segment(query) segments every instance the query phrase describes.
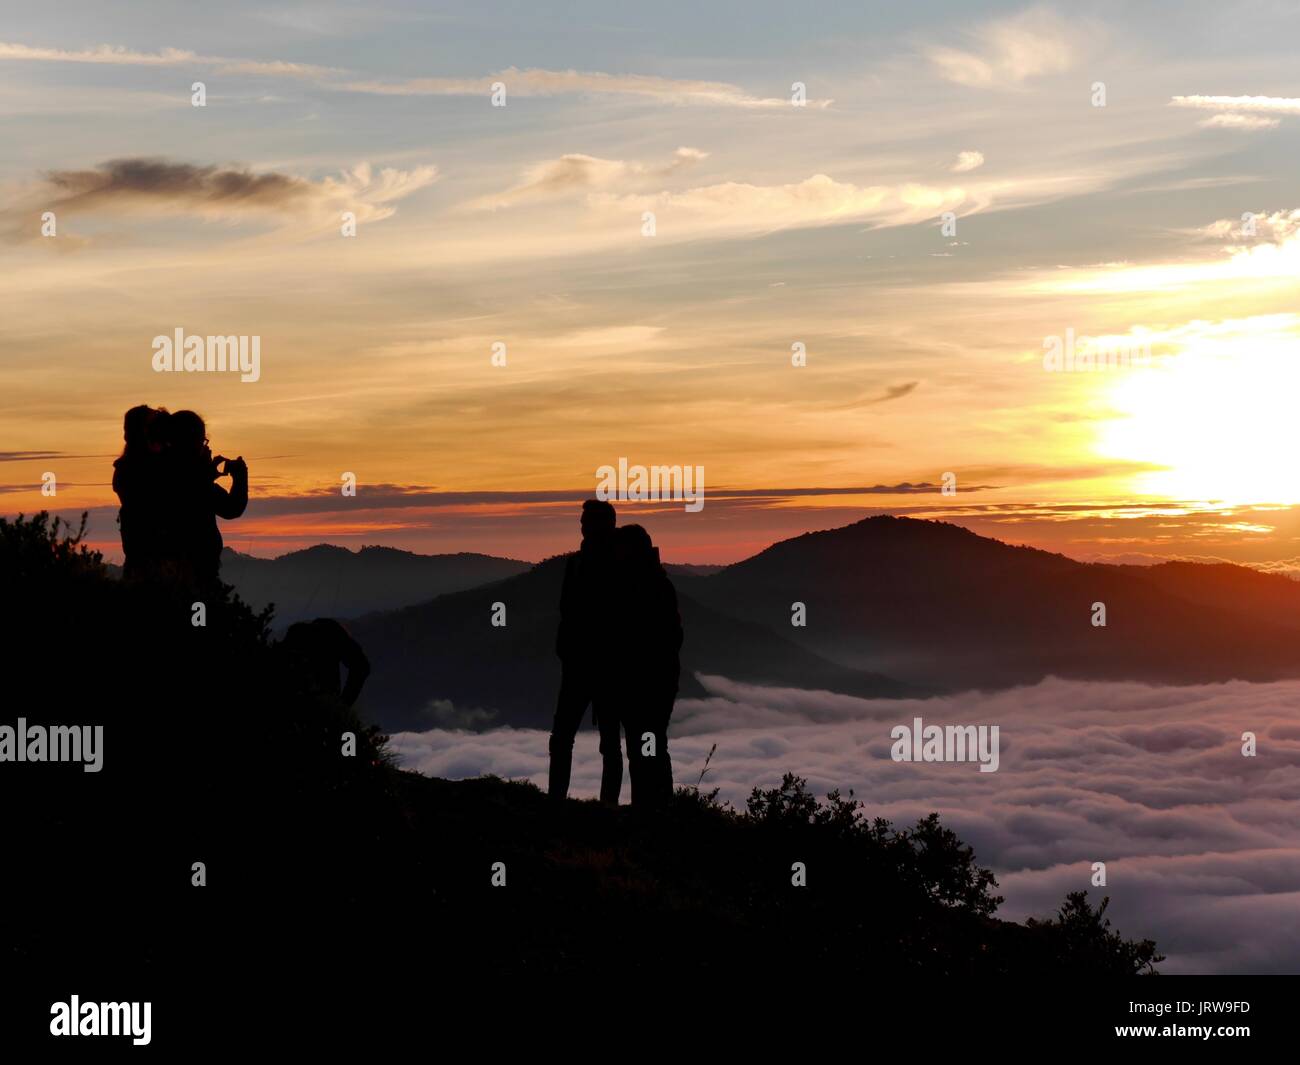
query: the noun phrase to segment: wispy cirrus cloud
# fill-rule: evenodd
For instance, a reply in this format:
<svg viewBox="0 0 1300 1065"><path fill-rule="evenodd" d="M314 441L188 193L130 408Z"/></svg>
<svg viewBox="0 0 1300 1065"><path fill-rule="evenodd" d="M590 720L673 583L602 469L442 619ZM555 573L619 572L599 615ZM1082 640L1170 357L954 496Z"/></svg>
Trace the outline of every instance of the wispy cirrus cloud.
<svg viewBox="0 0 1300 1065"><path fill-rule="evenodd" d="M108 43L76 50L0 41L0 60L144 67L211 67L223 73L302 79L318 82L322 87L361 94L401 96L487 96L497 82L505 85L507 94L526 97L577 94L639 97L669 104L766 109L791 108L791 96L762 97L728 82L594 71L509 68L474 78L432 76L389 79L360 78L347 69L285 60L262 60L206 55L169 46L150 53ZM811 98L804 100L804 106L821 110L831 105L831 99Z"/></svg>
<svg viewBox="0 0 1300 1065"><path fill-rule="evenodd" d="M931 223L948 210L963 217L998 206L1059 195L1055 185L1030 177L947 185L913 182L861 185L818 172L800 180L777 184L730 181L691 185L672 180L709 155L697 148L681 147L664 163L611 159L575 153L530 165L514 186L463 202L453 213L472 213L524 206L550 206L548 212L537 211L523 224L511 219L509 255L583 253L624 245L629 225L641 226L647 212L655 215L656 241L666 243L703 239L734 240L786 230L853 224L881 227Z"/></svg>
<svg viewBox="0 0 1300 1065"><path fill-rule="evenodd" d="M919 184L864 186L837 181L821 172L799 182L771 186L731 182L652 194L595 193L587 201L597 211L638 213L649 211L656 213L660 235L692 236L741 232L770 232L785 228L806 227L861 221L881 225L909 224L931 219L946 210L968 213L988 206L992 199L964 187L941 188Z"/></svg>
<svg viewBox="0 0 1300 1065"><path fill-rule="evenodd" d="M670 161L660 167L627 161L606 159L579 153L573 153L535 164L526 170L519 183L504 192L479 198L466 205L468 209L497 209L620 185L624 186L654 179L661 179L707 157L708 153L694 148L682 147L677 149Z"/></svg>
<svg viewBox="0 0 1300 1065"><path fill-rule="evenodd" d="M1252 232L1245 232L1246 220L1219 219L1197 231L1211 239L1236 241L1241 243L1228 245L1229 250L1236 250L1241 246L1256 242L1279 244L1285 243L1300 234L1300 207L1289 211L1259 212L1247 213L1251 221Z"/></svg>
<svg viewBox="0 0 1300 1065"><path fill-rule="evenodd" d="M1186 95L1171 97L1170 106L1189 108L1204 109L1227 112L1259 112L1271 114L1300 114L1300 98L1292 98L1257 96Z"/></svg>
<svg viewBox="0 0 1300 1065"><path fill-rule="evenodd" d="M379 80L348 81L333 86L346 91L384 95L485 96L492 92L494 83L504 84L508 96L549 96L565 94L621 95L646 98L662 103L685 105L706 105L755 109L791 108L791 97L760 97L730 83L632 74L616 74L570 70L522 69L511 67L494 74L473 78L425 77L389 81ZM817 109L829 107L833 101L826 99L808 99L805 106Z"/></svg>
<svg viewBox="0 0 1300 1065"><path fill-rule="evenodd" d="M866 394L856 398L832 405L829 409L840 410L851 409L883 403L902 398L910 394L919 387L920 381L910 381L900 384L886 387L883 391L874 393ZM923 486L918 486L918 490L935 490L935 486L927 484Z"/></svg>
<svg viewBox="0 0 1300 1065"><path fill-rule="evenodd" d="M1201 128L1234 130L1252 132L1277 128L1281 122L1280 116L1300 114L1300 98L1255 96L1186 95L1171 97L1170 106L1219 112L1197 123Z"/></svg>
<svg viewBox="0 0 1300 1065"><path fill-rule="evenodd" d="M71 63L123 66L170 67L187 66L211 66L223 72L311 79L329 77L343 72L336 68L277 60L266 61L201 55L188 50L167 47L155 52L141 52L124 47L105 44L78 50L25 45L11 42L0 42L0 60Z"/></svg>
<svg viewBox="0 0 1300 1065"><path fill-rule="evenodd" d="M957 84L979 88L1014 88L1035 77L1063 72L1076 64L1081 49L1092 33L1081 25L1072 25L1048 9L1032 8L1014 15L986 23L967 33L969 43L966 47L930 46L922 50L940 77Z"/></svg>
<svg viewBox="0 0 1300 1065"><path fill-rule="evenodd" d="M1280 119L1256 115L1233 113L1220 113L1205 119L1197 124L1203 128L1214 128L1253 131L1277 128L1280 124Z"/></svg>
<svg viewBox="0 0 1300 1065"><path fill-rule="evenodd" d="M1139 264L1124 262L1099 264L1068 270L1039 271L1010 280L971 284L969 291L994 292L1031 291L1081 294L1178 292L1212 288L1220 292L1223 285L1236 283L1255 293L1264 286L1290 288L1300 262L1300 209L1269 212L1264 210L1253 215L1254 233L1244 231L1245 219L1221 219L1193 231L1197 238L1225 241L1215 257Z"/></svg>
<svg viewBox="0 0 1300 1065"><path fill-rule="evenodd" d="M67 457L64 452L48 450L27 450L25 451L0 451L0 462L19 462L36 461L55 458Z"/></svg>

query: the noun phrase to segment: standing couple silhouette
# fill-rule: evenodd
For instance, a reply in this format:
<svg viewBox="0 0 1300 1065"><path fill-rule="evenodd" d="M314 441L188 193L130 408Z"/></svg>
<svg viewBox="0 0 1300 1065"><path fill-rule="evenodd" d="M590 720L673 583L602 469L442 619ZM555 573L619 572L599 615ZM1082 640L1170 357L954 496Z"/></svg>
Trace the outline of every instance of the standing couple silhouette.
<svg viewBox="0 0 1300 1065"><path fill-rule="evenodd" d="M215 518L232 519L242 516L248 503L248 468L242 458L229 459L211 454L204 420L193 411L171 412L141 404L128 410L124 418L125 451L114 463L113 487L121 503L119 522L125 559L123 573L127 579L165 580L199 589L217 583L223 542ZM233 482L229 491L215 482L228 474Z"/></svg>
<svg viewBox="0 0 1300 1065"><path fill-rule="evenodd" d="M581 511L581 549L566 560L556 650L562 664L562 679L550 742L549 794L554 800L564 799L569 788L574 741L588 704L599 732L602 760L601 801L616 806L622 790L623 766L620 731L625 732L632 805L657 806L672 797L673 779L667 744L667 728L677 694L683 633L675 592L648 533L639 524L617 527L615 509L608 501L588 500Z"/></svg>

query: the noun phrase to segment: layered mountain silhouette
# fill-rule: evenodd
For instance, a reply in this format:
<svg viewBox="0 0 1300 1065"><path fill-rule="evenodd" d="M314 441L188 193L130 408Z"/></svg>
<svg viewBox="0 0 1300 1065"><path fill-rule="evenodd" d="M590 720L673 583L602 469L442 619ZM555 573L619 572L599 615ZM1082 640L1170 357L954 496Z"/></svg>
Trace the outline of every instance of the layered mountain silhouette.
<svg viewBox="0 0 1300 1065"><path fill-rule="evenodd" d="M1228 564L1169 563L1153 566L1089 564L1037 549L1009 545L943 522L882 516L780 542L751 558L711 573L674 572L686 634L682 655L682 696L705 695L696 674L716 674L742 681L884 698L1035 683L1047 676L1185 684L1300 676L1300 582ZM386 728L549 726L559 674L554 645L563 558L556 558L486 586L443 595L423 604L359 619L350 625L375 665L365 699L368 710ZM493 603L505 603L507 625L491 626ZM805 604L806 626L791 625L794 603ZM1105 603L1106 626L1093 625L1095 603ZM635 684L635 653L620 666Z"/></svg>
<svg viewBox="0 0 1300 1065"><path fill-rule="evenodd" d="M234 585L241 598L256 609L275 603L275 624L278 629L299 620L321 616L348 618L369 612L395 609L527 571L531 563L476 553L424 555L387 547L369 546L356 551L324 544L265 560L226 549L222 554L222 579Z"/></svg>
<svg viewBox="0 0 1300 1065"><path fill-rule="evenodd" d="M1240 679L1267 680L1300 675L1300 585L1288 578L1228 564L1169 563L1153 566L1090 564L1032 548L1012 546L948 523L882 516L780 542L757 555L688 585L691 595L725 613L788 632L794 642L844 665L887 672L903 680L947 688L992 687L1033 683L1049 675L1086 679L1127 679L1184 684ZM792 601L806 603L807 627L789 627ZM1106 626L1093 626L1095 603L1105 604Z"/></svg>
<svg viewBox="0 0 1300 1065"><path fill-rule="evenodd" d="M444 596L415 607L363 617L348 625L368 654L373 669L364 695L367 710L385 729L422 729L438 725L477 728L505 725L549 728L561 675L555 645L564 556L545 561L523 574L479 588ZM761 684L829 689L865 696L896 697L921 691L878 674L835 664L768 627L706 607L679 589L688 580L678 575L680 609L687 638L682 649L682 696L703 697L706 693L695 674L717 674ZM629 647L618 666L630 685L637 683L637 650ZM495 603L505 604L505 626L491 625Z"/></svg>
<svg viewBox="0 0 1300 1065"><path fill-rule="evenodd" d="M348 618L420 604L440 595L488 584L529 570L532 562L470 552L427 555L388 547L368 546L355 551L337 545L321 544L268 559L225 548L222 555L221 579L233 585L242 599L256 610L275 604L274 628L280 630L297 621L323 616ZM675 576L699 577L723 570L723 565L669 564L666 569ZM105 567L112 577L121 577L121 565L110 564Z"/></svg>

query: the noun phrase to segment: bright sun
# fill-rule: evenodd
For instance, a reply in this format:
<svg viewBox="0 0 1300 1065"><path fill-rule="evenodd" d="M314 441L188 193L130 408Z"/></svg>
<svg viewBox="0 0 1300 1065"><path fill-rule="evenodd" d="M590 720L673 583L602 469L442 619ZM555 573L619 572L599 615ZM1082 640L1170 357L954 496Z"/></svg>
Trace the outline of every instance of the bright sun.
<svg viewBox="0 0 1300 1065"><path fill-rule="evenodd" d="M1229 503L1300 503L1300 315L1277 315L1216 324L1197 322L1168 338L1174 355L1157 355L1146 369L1109 371L1114 379L1103 387L1103 398L1115 415L1098 434L1097 450L1108 457L1158 464L1168 469L1139 475L1135 488L1144 493L1186 500L1219 500Z"/></svg>

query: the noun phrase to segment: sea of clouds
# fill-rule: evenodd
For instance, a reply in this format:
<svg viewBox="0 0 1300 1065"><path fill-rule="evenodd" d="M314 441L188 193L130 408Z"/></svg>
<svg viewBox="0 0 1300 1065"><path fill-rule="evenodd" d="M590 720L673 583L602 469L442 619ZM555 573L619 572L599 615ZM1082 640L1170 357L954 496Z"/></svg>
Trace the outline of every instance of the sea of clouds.
<svg viewBox="0 0 1300 1065"><path fill-rule="evenodd" d="M1233 683L1184 687L1047 680L1033 687L914 700L869 700L818 691L761 687L701 676L710 698L678 702L669 734L676 783L694 785L715 742L704 784L741 809L752 787L773 787L787 770L806 778L816 793L852 789L870 814L906 824L934 810L996 873L1005 902L998 914L1012 920L1053 914L1068 891L1086 889L1092 901L1109 894L1112 924L1130 938L1156 938L1167 973L1300 973L1300 682ZM501 729L478 733L440 729L392 736L392 746L404 767L448 779L490 774L547 785L547 734L541 730ZM1002 756L997 773L981 773L977 764L892 762L890 730L916 717L928 724L999 725ZM588 726L577 737L572 795L595 797L600 771L596 732ZM1107 887L1091 887L1092 862L1106 862ZM1247 730L1257 735L1257 757L1243 757L1241 736Z"/></svg>

